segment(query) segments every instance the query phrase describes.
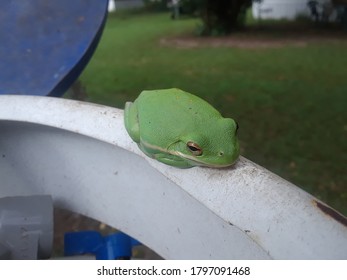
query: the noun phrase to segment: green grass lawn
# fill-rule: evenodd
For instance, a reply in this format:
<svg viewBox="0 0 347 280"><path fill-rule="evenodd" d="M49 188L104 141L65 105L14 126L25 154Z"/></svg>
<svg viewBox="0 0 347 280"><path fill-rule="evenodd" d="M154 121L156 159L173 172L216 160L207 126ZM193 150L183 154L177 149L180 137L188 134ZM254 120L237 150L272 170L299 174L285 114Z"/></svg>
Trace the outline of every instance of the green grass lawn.
<svg viewBox="0 0 347 280"><path fill-rule="evenodd" d="M126 100L133 100L142 90L177 87L198 95L210 102L226 116L233 117L240 125L239 136L244 156L269 169L299 186L332 206L347 215L347 42L329 41L313 42L303 47L287 45L280 48L247 49L224 47L178 48L174 46L164 46L159 43L160 38L193 33L198 21L191 19L173 21L169 19L169 14L116 14L109 17L101 42L91 62L81 76L81 81L86 88L89 101L122 108Z"/></svg>

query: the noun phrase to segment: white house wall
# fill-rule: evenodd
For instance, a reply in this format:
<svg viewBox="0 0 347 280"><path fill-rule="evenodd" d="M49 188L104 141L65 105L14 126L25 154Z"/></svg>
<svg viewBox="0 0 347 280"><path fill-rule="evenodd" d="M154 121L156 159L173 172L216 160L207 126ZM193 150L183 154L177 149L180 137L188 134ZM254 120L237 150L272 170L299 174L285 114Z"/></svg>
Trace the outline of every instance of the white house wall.
<svg viewBox="0 0 347 280"><path fill-rule="evenodd" d="M252 13L254 18L268 19L294 19L298 16L304 15L309 16L311 15L310 10L307 4L308 0L264 0L260 3L253 3L252 9ZM331 1L321 0L318 1L321 5L325 2L329 2Z"/></svg>

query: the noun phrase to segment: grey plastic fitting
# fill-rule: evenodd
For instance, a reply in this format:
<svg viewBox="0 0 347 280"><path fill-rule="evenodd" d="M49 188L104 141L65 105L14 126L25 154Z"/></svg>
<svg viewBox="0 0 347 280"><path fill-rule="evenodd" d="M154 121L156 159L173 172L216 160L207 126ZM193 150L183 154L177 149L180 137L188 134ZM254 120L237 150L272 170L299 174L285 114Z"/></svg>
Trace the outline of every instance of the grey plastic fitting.
<svg viewBox="0 0 347 280"><path fill-rule="evenodd" d="M52 250L53 236L53 202L51 196L47 195L38 195L36 196L24 196L0 198L0 259L42 259L49 258Z"/></svg>

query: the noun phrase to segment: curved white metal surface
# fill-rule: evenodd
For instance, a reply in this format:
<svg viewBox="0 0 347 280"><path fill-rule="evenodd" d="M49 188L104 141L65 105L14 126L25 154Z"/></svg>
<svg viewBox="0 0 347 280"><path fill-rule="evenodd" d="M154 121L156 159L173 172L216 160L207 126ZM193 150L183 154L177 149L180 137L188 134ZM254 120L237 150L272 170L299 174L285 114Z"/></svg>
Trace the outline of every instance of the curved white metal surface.
<svg viewBox="0 0 347 280"><path fill-rule="evenodd" d="M123 110L83 102L45 97L19 96L0 96L0 197L19 195L52 194L56 205L91 217L124 231L145 244L165 258L174 259L347 259L347 223L344 217L302 190L265 169L242 157L234 167L226 169L197 168L179 169L162 164L143 155L127 134L123 125Z"/></svg>

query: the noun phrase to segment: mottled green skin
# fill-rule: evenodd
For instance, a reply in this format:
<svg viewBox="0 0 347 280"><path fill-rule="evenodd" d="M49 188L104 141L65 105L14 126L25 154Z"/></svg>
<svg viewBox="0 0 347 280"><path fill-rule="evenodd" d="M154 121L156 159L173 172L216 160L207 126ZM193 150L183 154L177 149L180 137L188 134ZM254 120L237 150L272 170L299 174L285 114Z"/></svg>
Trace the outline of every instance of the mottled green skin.
<svg viewBox="0 0 347 280"><path fill-rule="evenodd" d="M196 96L178 89L166 89L160 90L143 91L135 101L126 103L124 119L126 128L131 138L137 143L139 147L145 154L166 164L182 168L187 168L195 166L224 167L233 164L239 156L239 144L236 136L237 126L236 122L232 119L228 118L223 118L219 112L208 103ZM188 141L196 143L201 147L202 155L195 155L187 146Z"/></svg>

